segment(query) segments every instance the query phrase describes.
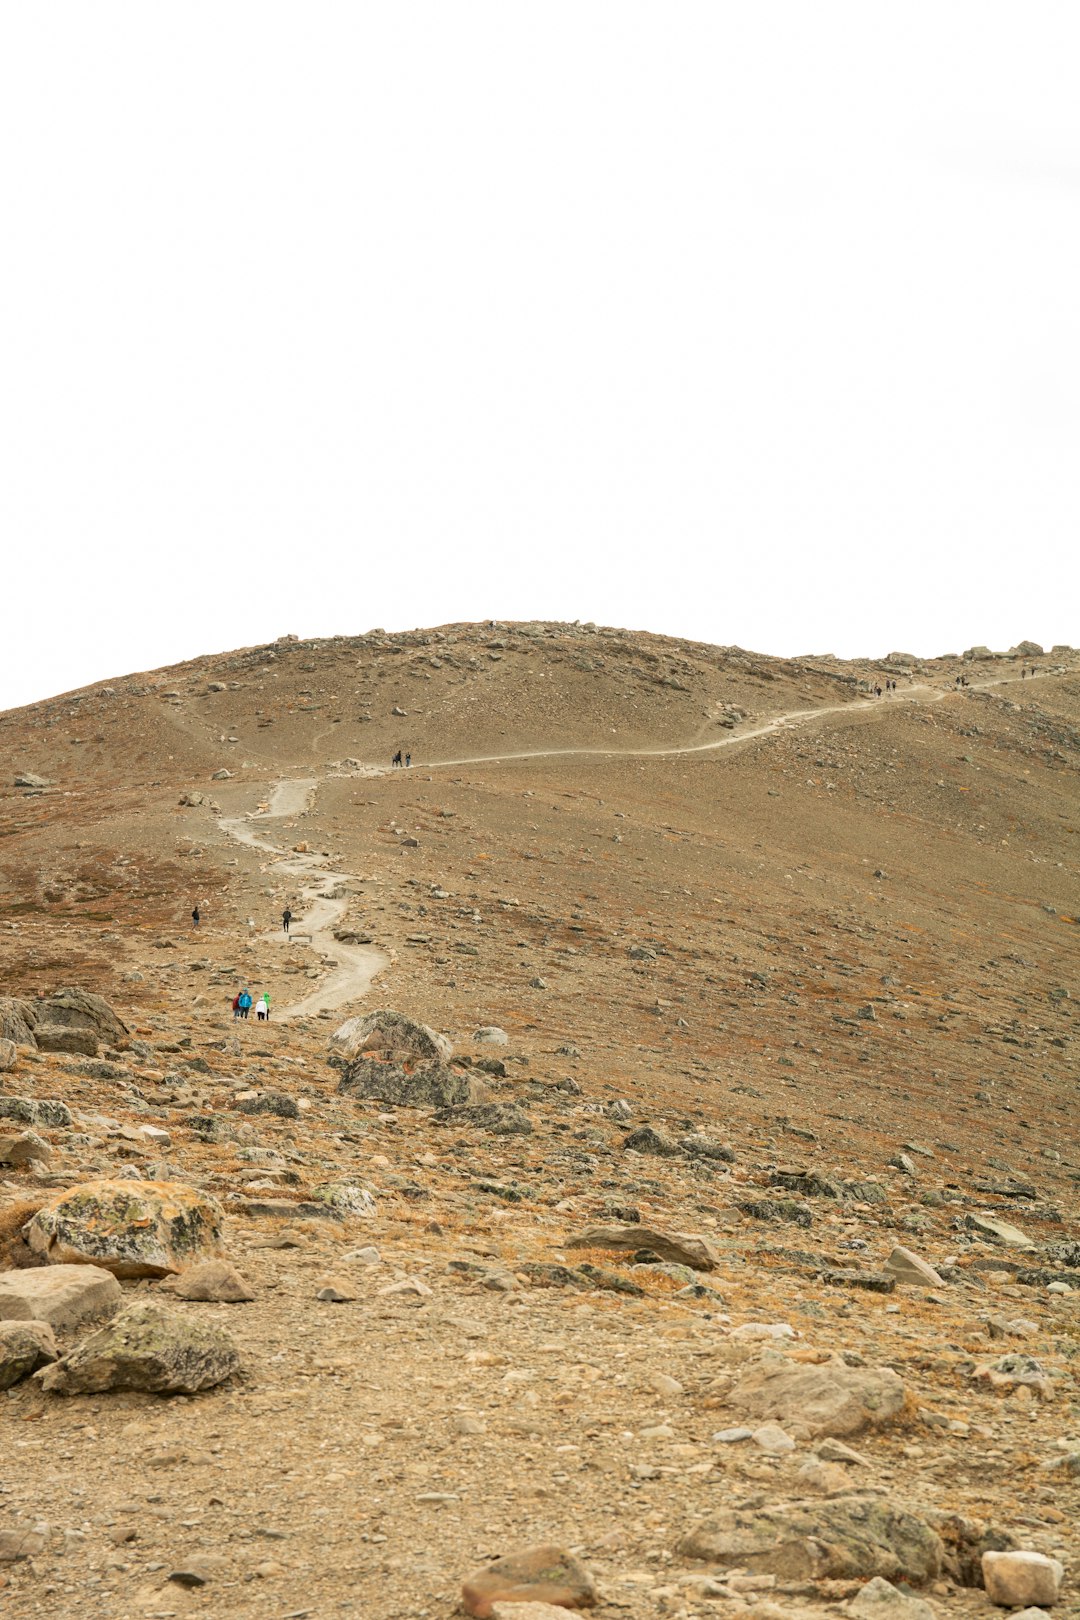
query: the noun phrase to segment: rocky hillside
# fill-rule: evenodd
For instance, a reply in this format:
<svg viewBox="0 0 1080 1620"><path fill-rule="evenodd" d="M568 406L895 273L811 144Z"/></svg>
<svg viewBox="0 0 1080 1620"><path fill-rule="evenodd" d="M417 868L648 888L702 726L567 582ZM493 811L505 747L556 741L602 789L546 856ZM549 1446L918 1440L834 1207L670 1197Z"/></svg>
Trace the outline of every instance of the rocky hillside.
<svg viewBox="0 0 1080 1620"><path fill-rule="evenodd" d="M524 1598L629 1617L979 1616L1032 1605L1080 1614L1075 1524L1080 1501L1080 1143L1077 1139L1080 661L1067 651L848 665L826 657L787 661L590 626L490 625L268 646L111 683L0 716L0 930L5 962L0 1049L0 1376L14 1455L0 1513L0 1602L22 1615L447 1616L456 1611L545 1620ZM243 987L271 996L268 1023L231 1011Z"/></svg>

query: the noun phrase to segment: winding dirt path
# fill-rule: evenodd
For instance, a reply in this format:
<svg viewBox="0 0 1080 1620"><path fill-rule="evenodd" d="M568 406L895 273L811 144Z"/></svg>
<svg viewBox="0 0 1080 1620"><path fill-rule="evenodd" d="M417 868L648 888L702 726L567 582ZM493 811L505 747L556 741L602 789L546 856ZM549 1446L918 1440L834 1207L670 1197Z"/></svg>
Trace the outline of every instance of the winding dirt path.
<svg viewBox="0 0 1080 1620"><path fill-rule="evenodd" d="M266 822L298 816L307 810L319 782L314 778L281 782L274 787L267 809L255 811L246 816L223 817L219 823L227 835L242 845L275 856L275 870L298 878L304 913L293 919L294 934L287 935L283 928L269 930L257 936L271 947L286 950L307 942L317 954L336 963L335 970L305 997L274 1015L278 1018L291 1019L331 1010L367 995L376 977L390 965L390 958L374 946L342 943L333 934L345 911L349 900L339 891L356 880L354 875L333 870L322 856L289 852L266 840L256 829Z"/></svg>
<svg viewBox="0 0 1080 1620"><path fill-rule="evenodd" d="M346 944L334 938L334 929L346 910L347 900L334 892L357 880L353 875L332 870L322 856L289 852L268 841L257 831L264 823L300 816L308 810L323 778L310 777L278 782L272 789L268 803L247 815L221 818L220 825L236 842L275 857L275 869L299 878L305 913L294 921L297 931L291 938L281 930L268 930L258 938L284 949L308 941L315 952L335 962L334 972L306 996L277 1015L284 1018L307 1016L336 1008L367 995L376 977L390 965L390 959L375 946ZM838 714L872 710L883 716L903 704L931 704L962 693L957 688L911 685L894 694L779 714L766 723L703 742L656 748L584 747L528 750L440 760L416 761L411 768L433 769L563 757L600 758L669 758L714 752ZM967 692L1020 681L1020 677L1002 677L970 684ZM393 774L394 767L364 766L354 775L369 777Z"/></svg>

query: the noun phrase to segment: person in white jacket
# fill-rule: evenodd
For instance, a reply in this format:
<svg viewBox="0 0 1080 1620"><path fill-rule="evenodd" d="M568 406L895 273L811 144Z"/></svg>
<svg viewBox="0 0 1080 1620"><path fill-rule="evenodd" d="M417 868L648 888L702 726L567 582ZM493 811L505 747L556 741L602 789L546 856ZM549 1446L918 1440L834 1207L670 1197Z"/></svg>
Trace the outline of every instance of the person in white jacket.
<svg viewBox="0 0 1080 1620"><path fill-rule="evenodd" d="M265 1021L267 1017L267 1005L265 1000L261 994L255 1005L255 1009L257 1021Z"/></svg>

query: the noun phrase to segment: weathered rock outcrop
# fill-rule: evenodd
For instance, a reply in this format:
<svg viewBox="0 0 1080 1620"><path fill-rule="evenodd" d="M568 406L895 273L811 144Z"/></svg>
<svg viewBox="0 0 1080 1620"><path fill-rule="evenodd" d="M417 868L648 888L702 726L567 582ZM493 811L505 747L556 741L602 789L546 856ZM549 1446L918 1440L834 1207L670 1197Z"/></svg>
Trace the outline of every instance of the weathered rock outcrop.
<svg viewBox="0 0 1080 1620"><path fill-rule="evenodd" d="M40 1051L75 1052L96 1057L100 1042L112 1046L126 1046L129 1042L129 1031L105 1000L97 995L74 988L63 988L34 1004L35 1021L33 1027L34 1040Z"/></svg>
<svg viewBox="0 0 1080 1620"><path fill-rule="evenodd" d="M849 1366L838 1358L818 1366L774 1360L751 1368L731 1390L727 1401L740 1416L762 1422L772 1419L794 1434L813 1440L827 1436L847 1437L897 1421L908 1407L903 1383L893 1370Z"/></svg>
<svg viewBox="0 0 1080 1620"><path fill-rule="evenodd" d="M939 1575L944 1554L943 1542L924 1519L878 1496L860 1495L829 1501L797 1501L768 1507L721 1509L682 1538L677 1550L685 1556L776 1575L785 1580L846 1579L875 1576L922 1585Z"/></svg>
<svg viewBox="0 0 1080 1620"><path fill-rule="evenodd" d="M179 1182L143 1182L98 1180L61 1192L36 1212L26 1227L26 1239L31 1251L54 1263L99 1265L119 1277L153 1277L181 1271L198 1260L222 1255L221 1225L222 1211L215 1199Z"/></svg>
<svg viewBox="0 0 1080 1620"><path fill-rule="evenodd" d="M0 1324L0 1390L6 1389L30 1374L40 1366L56 1361L58 1355L51 1328L43 1322L28 1321L24 1322L7 1322Z"/></svg>

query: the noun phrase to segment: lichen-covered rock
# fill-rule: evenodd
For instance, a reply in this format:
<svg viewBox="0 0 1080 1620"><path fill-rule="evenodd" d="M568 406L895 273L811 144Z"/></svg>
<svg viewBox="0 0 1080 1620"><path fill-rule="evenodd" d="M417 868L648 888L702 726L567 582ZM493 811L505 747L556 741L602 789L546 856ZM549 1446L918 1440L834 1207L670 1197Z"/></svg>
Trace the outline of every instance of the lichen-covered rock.
<svg viewBox="0 0 1080 1620"><path fill-rule="evenodd" d="M337 1089L342 1095L379 1100L399 1106L442 1108L471 1103L477 1099L476 1084L467 1073L454 1069L439 1061L424 1062L410 1069L393 1062L361 1056L347 1063Z"/></svg>
<svg viewBox="0 0 1080 1620"><path fill-rule="evenodd" d="M118 1277L153 1277L181 1271L198 1260L222 1255L221 1231L222 1211L216 1200L183 1183L100 1180L82 1184L58 1194L33 1215L26 1228L26 1239L31 1251L52 1263L91 1263L105 1268Z"/></svg>
<svg viewBox="0 0 1080 1620"><path fill-rule="evenodd" d="M18 1052L16 1042L0 1035L0 1072L9 1072L15 1068L18 1058Z"/></svg>
<svg viewBox="0 0 1080 1620"><path fill-rule="evenodd" d="M113 1320L39 1375L44 1390L64 1394L95 1393L124 1389L156 1393L193 1393L218 1384L234 1374L241 1364L238 1350L231 1336L223 1329L149 1302L136 1304L118 1313Z"/></svg>
<svg viewBox="0 0 1080 1620"><path fill-rule="evenodd" d="M847 1437L897 1421L908 1408L903 1382L893 1370L850 1366L838 1358L820 1365L772 1361L749 1369L728 1395L728 1403L741 1417L776 1421L797 1436L813 1440L827 1436Z"/></svg>
<svg viewBox="0 0 1080 1620"><path fill-rule="evenodd" d="M342 1218L368 1218L375 1214L375 1198L368 1189L354 1183L332 1182L315 1186L311 1192L311 1199Z"/></svg>
<svg viewBox="0 0 1080 1620"><path fill-rule="evenodd" d="M0 1119L8 1119L27 1125L53 1127L69 1127L72 1123L72 1115L65 1103L49 1099L29 1099L14 1097L0 1097Z"/></svg>
<svg viewBox="0 0 1080 1620"><path fill-rule="evenodd" d="M878 1496L860 1495L829 1501L796 1501L767 1507L720 1509L678 1541L678 1552L727 1567L740 1566L756 1573L772 1573L784 1580L850 1579L875 1576L922 1585L939 1575L945 1550L940 1537L922 1518Z"/></svg>
<svg viewBox="0 0 1080 1620"><path fill-rule="evenodd" d="M332 1057L347 1063L364 1055L374 1055L399 1064L447 1062L453 1053L450 1041L425 1025L396 1012L383 1010L349 1019L335 1031L330 1043Z"/></svg>
<svg viewBox="0 0 1080 1620"><path fill-rule="evenodd" d="M51 1327L41 1321L0 1322L0 1390L6 1389L33 1372L40 1366L56 1361L58 1355Z"/></svg>

